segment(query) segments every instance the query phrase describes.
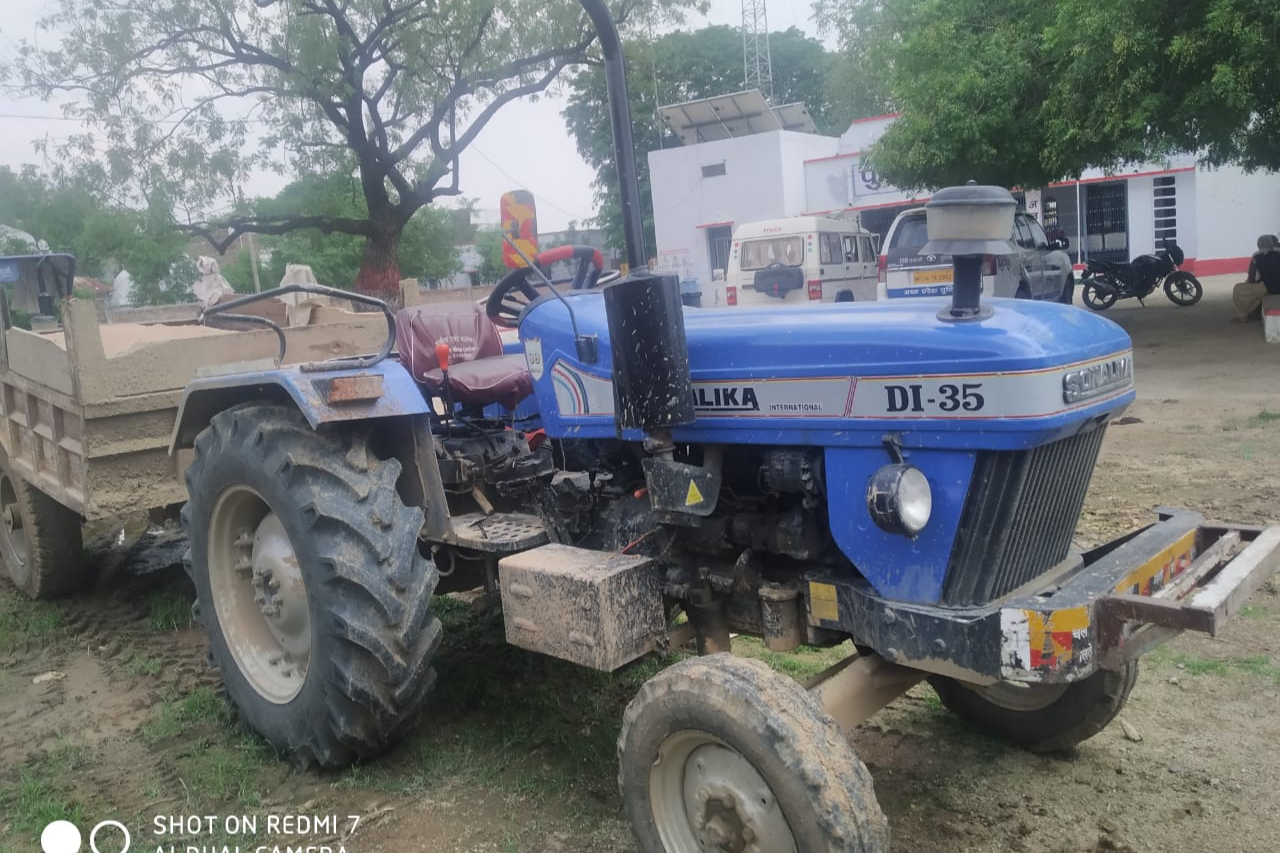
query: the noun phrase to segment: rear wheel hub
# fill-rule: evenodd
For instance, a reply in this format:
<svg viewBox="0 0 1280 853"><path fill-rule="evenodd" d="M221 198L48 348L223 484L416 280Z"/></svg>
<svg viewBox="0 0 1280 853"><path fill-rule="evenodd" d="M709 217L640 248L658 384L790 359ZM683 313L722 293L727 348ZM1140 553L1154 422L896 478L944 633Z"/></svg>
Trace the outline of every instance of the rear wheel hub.
<svg viewBox="0 0 1280 853"><path fill-rule="evenodd" d="M259 694L278 705L291 701L303 687L309 666L312 641L309 602L298 558L289 536L279 518L256 492L246 487L232 487L217 498L209 523L209 578L216 614L226 642L239 670Z"/></svg>
<svg viewBox="0 0 1280 853"><path fill-rule="evenodd" d="M22 521L22 517L15 482L6 474L0 476L0 520L2 524L3 534L11 547L13 555L19 565L15 567L20 571L25 565L28 554L26 533Z"/></svg>

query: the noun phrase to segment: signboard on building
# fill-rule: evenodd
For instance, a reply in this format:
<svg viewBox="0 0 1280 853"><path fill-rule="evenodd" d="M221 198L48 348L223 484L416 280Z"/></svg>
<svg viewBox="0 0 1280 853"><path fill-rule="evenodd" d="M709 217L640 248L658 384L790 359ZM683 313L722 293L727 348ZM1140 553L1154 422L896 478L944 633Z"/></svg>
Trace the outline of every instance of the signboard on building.
<svg viewBox="0 0 1280 853"><path fill-rule="evenodd" d="M685 248L658 251L654 270L676 274L681 281L695 278L694 264L690 250Z"/></svg>
<svg viewBox="0 0 1280 853"><path fill-rule="evenodd" d="M873 169L863 164L860 155L842 155L831 158L823 158L805 163L806 207L812 211L830 211L893 202L893 196L906 200L901 189L887 182Z"/></svg>
<svg viewBox="0 0 1280 853"><path fill-rule="evenodd" d="M853 192L856 199L879 195L900 193L900 189L882 179L876 171L868 166L864 166L860 158L853 161L851 169Z"/></svg>
<svg viewBox="0 0 1280 853"><path fill-rule="evenodd" d="M1042 207L1042 190L1038 189L1029 189L1024 192L1026 212L1038 221L1043 225L1045 224Z"/></svg>

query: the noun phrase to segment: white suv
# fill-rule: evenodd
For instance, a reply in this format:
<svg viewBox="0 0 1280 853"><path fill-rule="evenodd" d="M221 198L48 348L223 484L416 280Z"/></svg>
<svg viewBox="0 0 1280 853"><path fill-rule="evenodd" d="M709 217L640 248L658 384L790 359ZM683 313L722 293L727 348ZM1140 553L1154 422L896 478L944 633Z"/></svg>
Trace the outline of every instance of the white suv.
<svg viewBox="0 0 1280 853"><path fill-rule="evenodd" d="M1064 250L1069 247L1066 238L1050 242L1039 222L1021 211L1015 214L1014 246L1017 254L985 256L983 267L983 292L995 296L1057 301L1071 305L1075 282L1071 258ZM895 298L948 295L952 288L952 260L950 255L925 255L920 251L928 241L925 209L917 208L901 212L890 225L879 260L879 285L881 298Z"/></svg>

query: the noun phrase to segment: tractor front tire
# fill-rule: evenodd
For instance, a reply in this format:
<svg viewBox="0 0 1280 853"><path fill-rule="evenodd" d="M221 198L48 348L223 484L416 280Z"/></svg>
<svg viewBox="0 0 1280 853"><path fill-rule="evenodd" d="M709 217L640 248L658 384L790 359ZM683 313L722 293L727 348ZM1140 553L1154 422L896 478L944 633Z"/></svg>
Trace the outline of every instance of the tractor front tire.
<svg viewBox="0 0 1280 853"><path fill-rule="evenodd" d="M33 599L51 598L74 591L82 585L85 575L85 564L82 547L82 519L78 514L29 484L13 470L6 455L0 450L0 552L7 575L21 592Z"/></svg>
<svg viewBox="0 0 1280 853"><path fill-rule="evenodd" d="M707 851L758 850L773 853L886 853L889 847L887 823L877 803L871 777L836 724L801 686L759 662L722 653L683 661L648 680L626 710L619 742L619 787L641 853L703 853Z"/></svg>
<svg viewBox="0 0 1280 853"><path fill-rule="evenodd" d="M429 662L440 641L440 625L429 607L438 576L435 567L417 548L423 513L402 503L395 488L401 464L376 457L367 444L367 431L327 428L315 432L292 407L251 404L219 413L195 441L195 458L185 475L190 499L181 516L191 541L186 564L196 587L198 610L229 698L244 722L301 767L335 768L381 752L393 742L420 709L435 677Z"/></svg>
<svg viewBox="0 0 1280 853"><path fill-rule="evenodd" d="M940 676L931 677L930 683L946 708L968 724L993 737L1036 753L1066 752L1102 731L1122 710L1136 682L1138 671L1137 662L1130 662L1117 671L1099 670L1083 681L1054 685L1016 685L1005 682L983 688Z"/></svg>

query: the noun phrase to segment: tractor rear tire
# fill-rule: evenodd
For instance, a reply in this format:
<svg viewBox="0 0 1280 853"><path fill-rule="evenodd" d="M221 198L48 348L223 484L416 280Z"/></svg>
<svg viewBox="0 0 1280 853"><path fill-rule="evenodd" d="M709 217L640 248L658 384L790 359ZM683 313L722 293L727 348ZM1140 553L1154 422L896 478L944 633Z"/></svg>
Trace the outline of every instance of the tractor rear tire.
<svg viewBox="0 0 1280 853"><path fill-rule="evenodd" d="M440 642L440 624L429 607L438 576L435 566L417 548L423 513L402 503L396 491L400 462L380 459L368 448L367 433L347 428L312 430L302 416L290 407L251 404L219 413L195 440L195 457L185 476L190 498L181 515L191 542L186 562L197 591L197 610L207 631L212 659L224 678L227 696L246 724L301 767L336 768L383 751L400 735L421 707L435 676L429 662Z"/></svg>
<svg viewBox="0 0 1280 853"><path fill-rule="evenodd" d="M1123 709L1136 682L1138 671L1137 662L1130 662L1117 671L1100 670L1082 681L1058 685L1032 685L1021 687L1005 683L980 688L937 675L929 682L946 708L968 724L991 736L1036 753L1066 752L1102 731Z"/></svg>
<svg viewBox="0 0 1280 853"><path fill-rule="evenodd" d="M722 653L683 661L648 680L626 710L619 742L619 787L641 853L690 853L747 849L781 853L888 853L888 825L877 803L871 777L836 724L801 686L757 661Z"/></svg>
<svg viewBox="0 0 1280 853"><path fill-rule="evenodd" d="M21 592L33 599L46 599L73 592L81 586L86 576L82 542L82 520L80 515L29 484L13 470L6 455L0 450L0 552L7 575Z"/></svg>

